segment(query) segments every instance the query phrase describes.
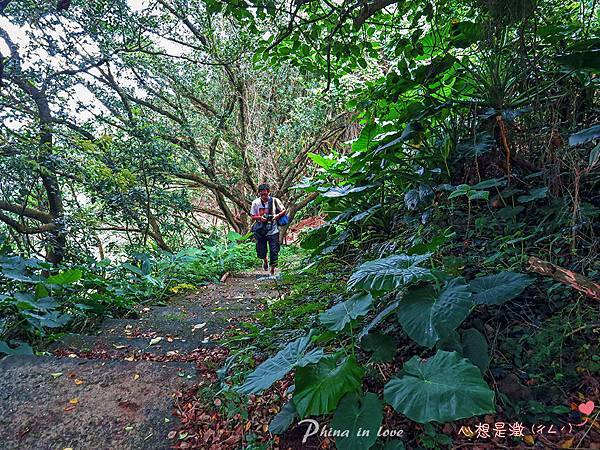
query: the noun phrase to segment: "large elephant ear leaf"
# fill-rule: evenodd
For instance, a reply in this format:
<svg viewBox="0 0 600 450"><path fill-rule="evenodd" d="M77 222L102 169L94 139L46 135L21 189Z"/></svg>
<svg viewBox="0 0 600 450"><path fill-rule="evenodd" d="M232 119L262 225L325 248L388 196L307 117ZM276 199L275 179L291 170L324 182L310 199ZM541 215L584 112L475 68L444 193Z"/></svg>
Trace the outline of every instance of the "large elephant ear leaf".
<svg viewBox="0 0 600 450"><path fill-rule="evenodd" d="M416 356L412 358L404 365L401 377L394 377L384 386L384 399L398 411L417 423L439 422L441 423L495 412L494 393L485 382L479 369L457 353L438 350L436 354L427 360L422 360Z"/></svg>
<svg viewBox="0 0 600 450"><path fill-rule="evenodd" d="M340 402L333 417L332 424L332 429L349 431L348 436L336 437L336 447L341 449L350 450L366 450L372 447L378 438L377 434L383 419L383 405L375 393L367 393L363 396L356 393L352 393L346 395Z"/></svg>
<svg viewBox="0 0 600 450"><path fill-rule="evenodd" d="M330 356L322 359L315 365L298 368L295 375L295 388L293 399L300 417L304 418L310 415L321 415L330 413L334 410L343 396L348 393L358 391L362 384L363 370L357 363L355 358L351 356L341 359L336 356Z"/></svg>
<svg viewBox="0 0 600 450"><path fill-rule="evenodd" d="M499 305L520 295L533 281L533 279L523 274L507 271L474 279L470 283L470 290L473 294L474 303L480 305Z"/></svg>
<svg viewBox="0 0 600 450"><path fill-rule="evenodd" d="M373 299L370 293L360 293L354 295L348 300L337 304L319 316L321 322L331 331L339 331L344 329L346 325L352 321L352 320L365 315L369 312Z"/></svg>
<svg viewBox="0 0 600 450"><path fill-rule="evenodd" d="M315 349L307 351L311 341L311 334L305 336L288 343L286 347L280 351L273 357L265 361L256 368L247 378L244 384L238 388L239 393L248 394L258 393L268 388L276 381L280 380L295 367L302 367L317 362L323 357L323 353L322 349Z"/></svg>
<svg viewBox="0 0 600 450"><path fill-rule="evenodd" d="M273 418L269 425L269 431L273 434L281 434L285 432L290 426L298 415L293 400L289 400L282 408L280 412Z"/></svg>
<svg viewBox="0 0 600 450"><path fill-rule="evenodd" d="M372 352L371 361L375 363L391 362L393 359L397 351L397 345L393 338L387 335L375 332L367 334L360 342L361 349Z"/></svg>
<svg viewBox="0 0 600 450"><path fill-rule="evenodd" d="M383 292L393 290L418 280L431 278L431 273L429 269L418 266L432 255L428 254L422 255L412 255L401 254L366 262L357 267L347 283L350 290L363 290L373 292Z"/></svg>
<svg viewBox="0 0 600 450"><path fill-rule="evenodd" d="M462 354L478 367L482 373L486 372L489 366L490 360L488 343L485 337L481 332L474 328L470 328L462 332Z"/></svg>
<svg viewBox="0 0 600 450"><path fill-rule="evenodd" d="M429 286L409 290L401 301L397 310L398 319L404 331L414 340L421 345L431 348L441 339L447 336L463 322L470 312L472 305L471 294L461 278L456 278L447 283L446 287L438 294L433 287Z"/></svg>

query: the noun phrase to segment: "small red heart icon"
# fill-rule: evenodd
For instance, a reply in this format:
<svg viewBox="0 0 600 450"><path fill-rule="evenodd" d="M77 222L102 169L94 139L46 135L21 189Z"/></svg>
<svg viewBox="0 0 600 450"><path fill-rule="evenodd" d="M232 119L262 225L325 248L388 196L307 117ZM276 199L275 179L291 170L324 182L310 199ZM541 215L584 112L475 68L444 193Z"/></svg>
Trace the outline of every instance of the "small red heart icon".
<svg viewBox="0 0 600 450"><path fill-rule="evenodd" d="M595 406L594 402L590 400L589 402L583 403L578 406L578 410L583 414L589 416L592 412L593 411Z"/></svg>

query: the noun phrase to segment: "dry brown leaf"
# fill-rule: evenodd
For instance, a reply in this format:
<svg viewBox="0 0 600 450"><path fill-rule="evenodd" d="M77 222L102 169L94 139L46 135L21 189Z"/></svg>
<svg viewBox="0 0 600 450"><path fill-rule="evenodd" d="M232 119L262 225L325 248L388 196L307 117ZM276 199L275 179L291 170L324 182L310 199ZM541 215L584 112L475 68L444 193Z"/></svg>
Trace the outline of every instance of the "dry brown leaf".
<svg viewBox="0 0 600 450"><path fill-rule="evenodd" d="M572 448L574 442L574 438L570 438L568 439L567 439L560 444L560 448L563 449L568 449Z"/></svg>
<svg viewBox="0 0 600 450"><path fill-rule="evenodd" d="M80 379L75 379L74 383L77 385L80 385L85 383L85 381Z"/></svg>

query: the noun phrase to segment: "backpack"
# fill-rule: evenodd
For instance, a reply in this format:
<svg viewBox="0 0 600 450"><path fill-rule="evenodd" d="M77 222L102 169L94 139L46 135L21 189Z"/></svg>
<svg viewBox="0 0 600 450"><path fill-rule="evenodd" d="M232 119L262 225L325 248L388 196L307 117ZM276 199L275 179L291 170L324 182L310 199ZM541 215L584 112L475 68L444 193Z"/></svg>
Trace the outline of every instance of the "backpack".
<svg viewBox="0 0 600 450"><path fill-rule="evenodd" d="M277 220L277 224L280 226L284 226L288 224L289 222L289 216L286 214L285 214ZM279 209L276 202L276 214L280 213L279 212Z"/></svg>

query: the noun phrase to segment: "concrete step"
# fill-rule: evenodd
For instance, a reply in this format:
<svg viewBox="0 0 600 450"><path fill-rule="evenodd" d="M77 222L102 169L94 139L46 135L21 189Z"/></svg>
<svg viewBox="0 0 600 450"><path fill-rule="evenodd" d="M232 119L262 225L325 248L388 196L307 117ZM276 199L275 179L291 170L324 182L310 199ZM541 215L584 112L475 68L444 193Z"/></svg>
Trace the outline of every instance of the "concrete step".
<svg viewBox="0 0 600 450"><path fill-rule="evenodd" d="M129 449L169 449L168 431L176 427L173 415L173 394L177 391L191 388L196 379L195 365L191 363L161 363L145 361L135 361L23 356L12 356L0 361L0 440L2 449L106 449L110 448Z"/></svg>

